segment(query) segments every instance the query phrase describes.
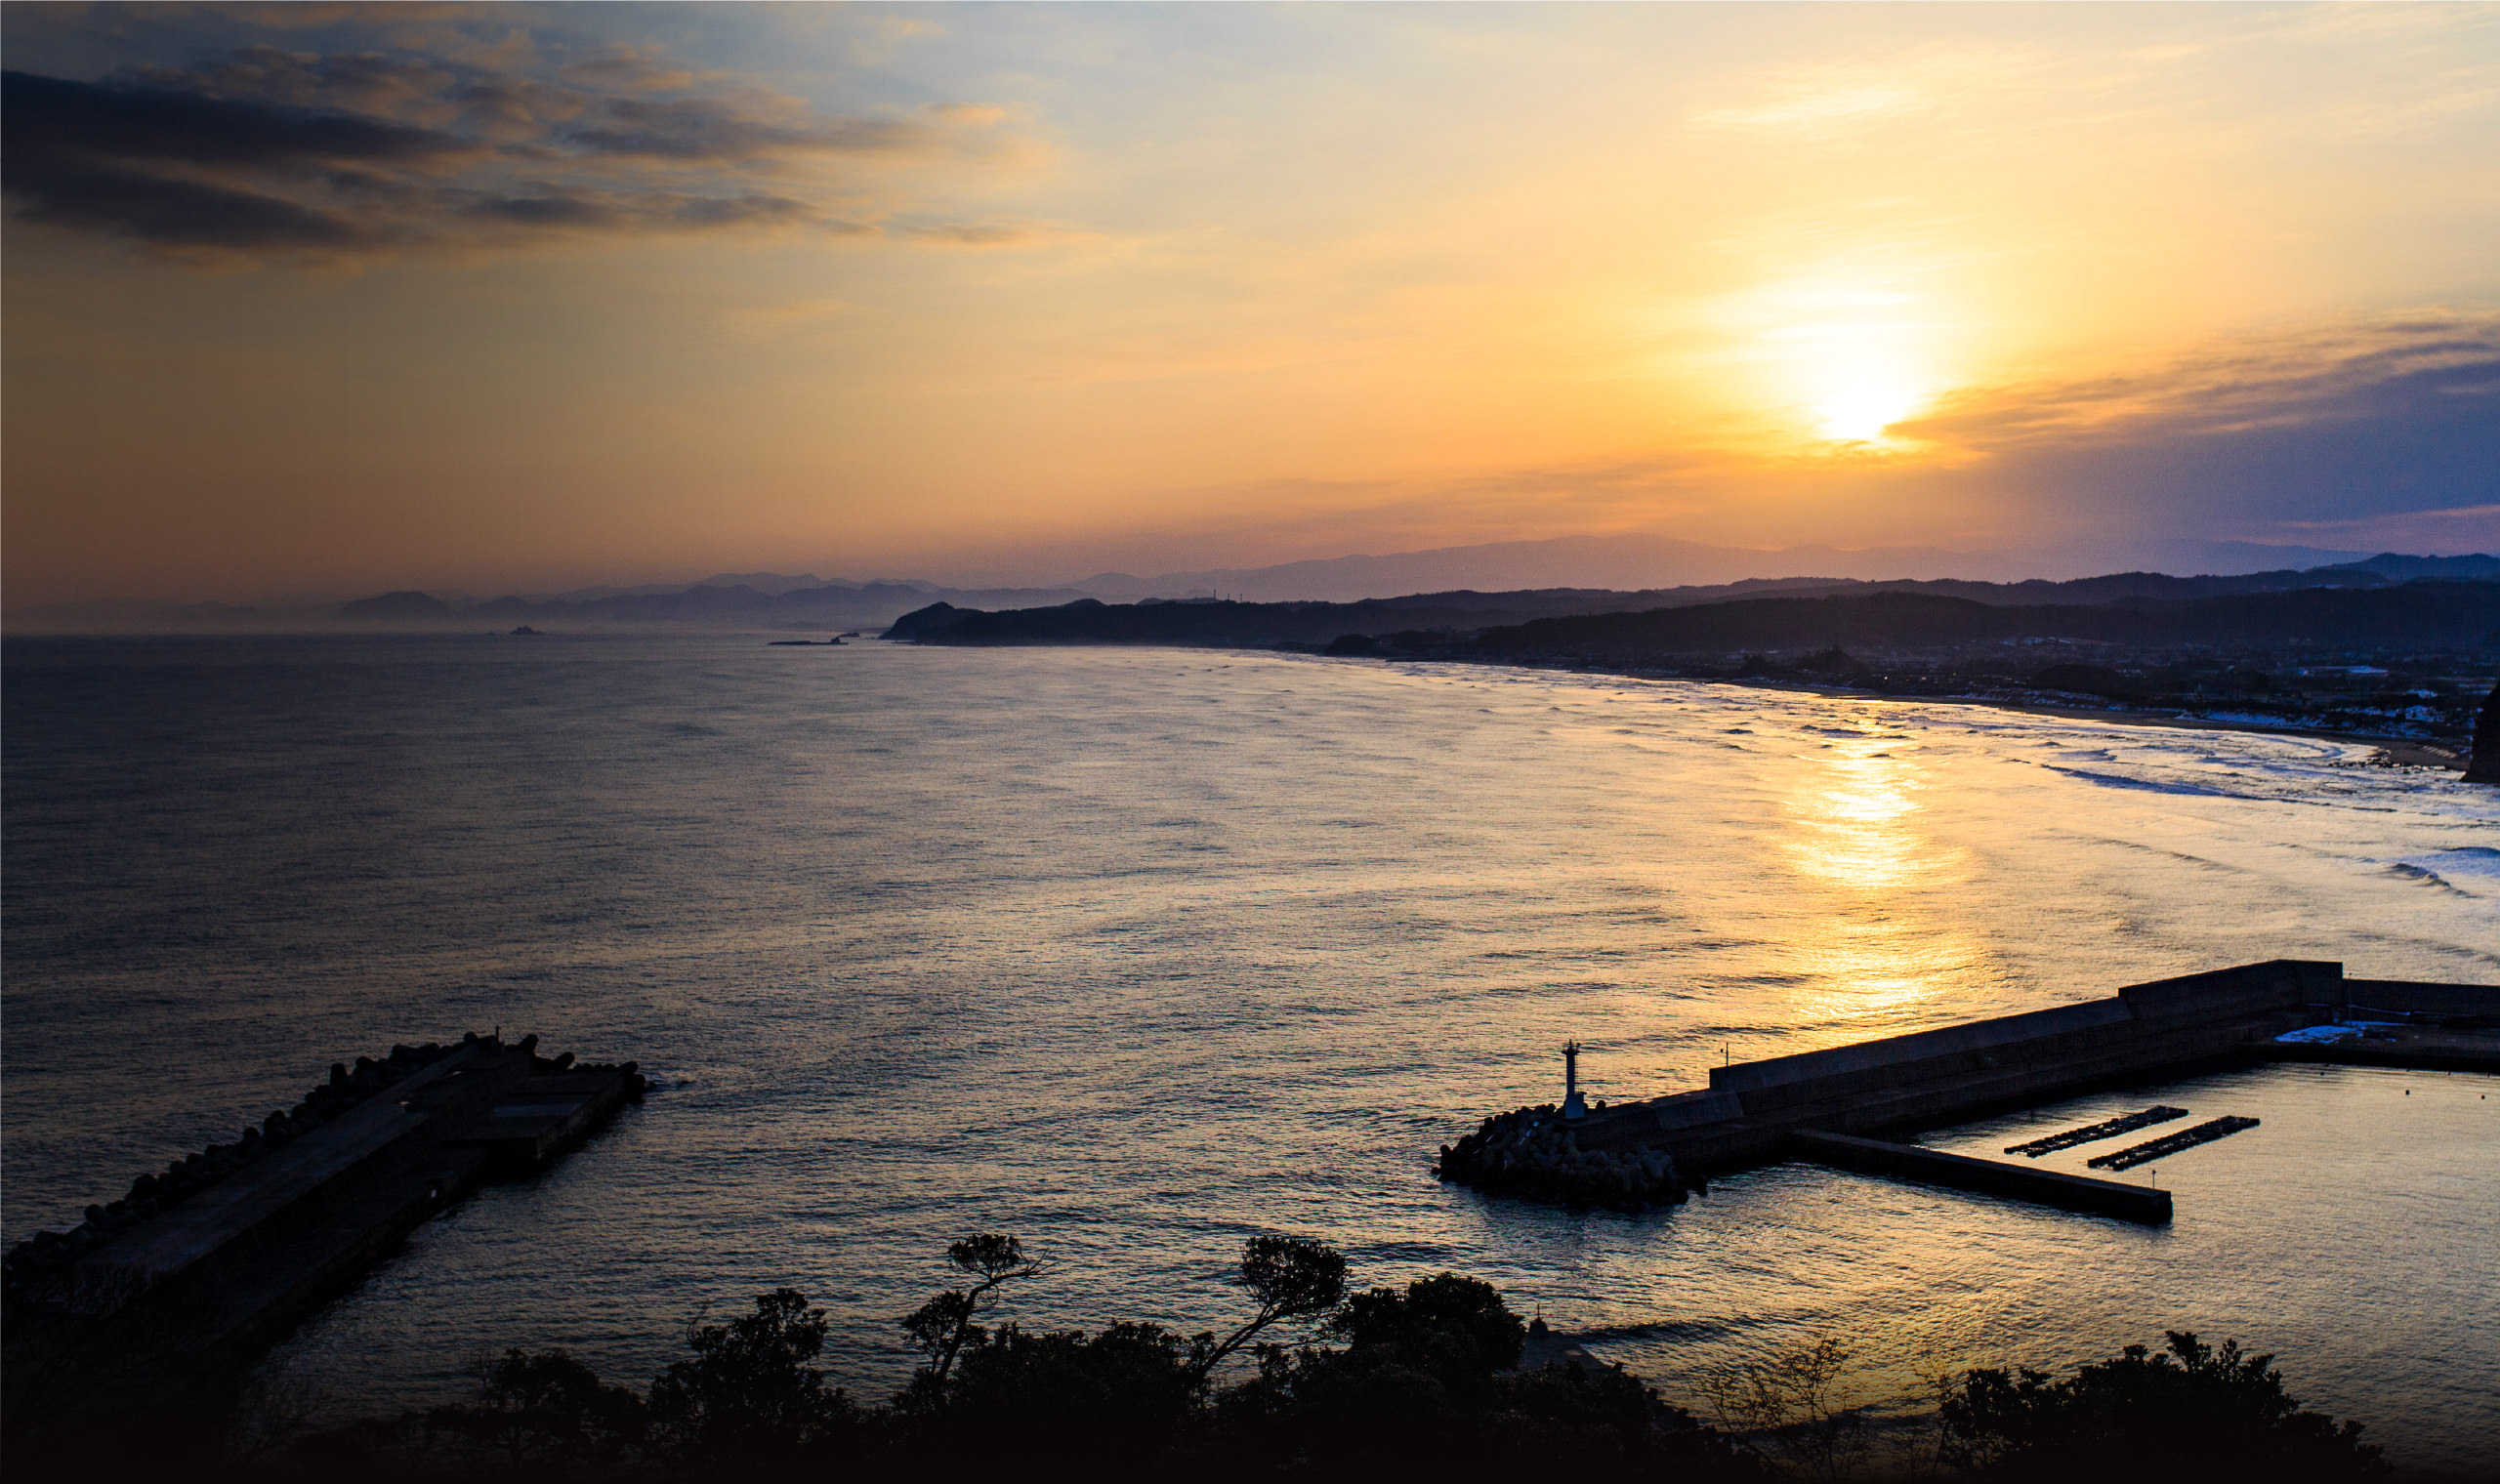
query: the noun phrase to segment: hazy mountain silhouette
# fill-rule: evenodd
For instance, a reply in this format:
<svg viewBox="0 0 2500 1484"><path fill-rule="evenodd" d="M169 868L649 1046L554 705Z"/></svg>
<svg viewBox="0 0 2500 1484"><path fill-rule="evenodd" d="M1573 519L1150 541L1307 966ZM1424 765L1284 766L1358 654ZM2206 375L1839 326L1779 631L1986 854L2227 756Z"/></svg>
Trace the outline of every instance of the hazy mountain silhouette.
<svg viewBox="0 0 2500 1484"><path fill-rule="evenodd" d="M433 620L451 617L455 610L448 602L420 591L403 590L391 592L340 605L336 616L349 621Z"/></svg>
<svg viewBox="0 0 2500 1484"><path fill-rule="evenodd" d="M2145 543L2096 561L2091 554L1958 552L1927 547L1744 549L1634 533L1484 544L1375 556L1354 556L1256 567L1169 572L1146 579L1106 571L1063 585L1105 599L1213 595L1252 601L1350 601L1394 595L1461 591L1494 592L1561 588L1641 591L1802 576L1869 581L1942 579L2004 581L2138 567L2170 572L2235 574L2353 561L2364 553L2234 542L2168 541Z"/></svg>

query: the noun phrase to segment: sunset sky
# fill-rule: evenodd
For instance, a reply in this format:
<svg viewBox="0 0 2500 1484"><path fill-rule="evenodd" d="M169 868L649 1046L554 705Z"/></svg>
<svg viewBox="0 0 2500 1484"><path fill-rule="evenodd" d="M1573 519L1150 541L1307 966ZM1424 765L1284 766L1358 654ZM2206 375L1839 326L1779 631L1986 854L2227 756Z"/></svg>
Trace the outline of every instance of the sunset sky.
<svg viewBox="0 0 2500 1484"><path fill-rule="evenodd" d="M415 587L501 593L761 569L1024 582L1630 530L1716 543L2093 551L2144 535L2423 552L2500 550L2500 7L6 7L5 568L10 604L135 595L231 600Z"/></svg>

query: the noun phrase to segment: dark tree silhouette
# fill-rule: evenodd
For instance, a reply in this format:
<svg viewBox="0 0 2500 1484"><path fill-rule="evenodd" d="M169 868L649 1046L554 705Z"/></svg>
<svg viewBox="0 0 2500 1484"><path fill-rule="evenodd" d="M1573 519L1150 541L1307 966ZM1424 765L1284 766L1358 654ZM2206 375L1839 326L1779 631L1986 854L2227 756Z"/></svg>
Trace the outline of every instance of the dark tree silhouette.
<svg viewBox="0 0 2500 1484"><path fill-rule="evenodd" d="M1037 1275L1043 1265L1024 1257L1019 1239L1009 1235L980 1234L950 1244L946 1255L952 1267L978 1280L967 1290L950 1290L938 1295L901 1321L903 1329L928 1358L926 1389L934 1396L941 1396L950 1371L965 1346L985 1338L985 1332L975 1320L993 1303L995 1292L1007 1282Z"/></svg>
<svg viewBox="0 0 2500 1484"><path fill-rule="evenodd" d="M1669 1477L1697 1481L1752 1477L1755 1462L1621 1371L1592 1372L1566 1365L1519 1374L1525 1328L1488 1284L1445 1273L1397 1288L1376 1288L1346 1299L1326 1327L1345 1348L1261 1346L1258 1377L1218 1393L1207 1410L1208 1454L1224 1472L1320 1478L1446 1476L1464 1478L1594 1472L1622 1477Z"/></svg>
<svg viewBox="0 0 2500 1484"><path fill-rule="evenodd" d="M694 1358L673 1363L652 1384L649 1406L651 1427L662 1453L683 1466L698 1461L708 1468L729 1471L783 1466L841 1434L854 1422L854 1410L843 1391L825 1388L822 1373L811 1364L821 1351L829 1323L823 1309L811 1307L800 1292L785 1287L755 1298L755 1312L725 1324L692 1324L686 1337Z"/></svg>
<svg viewBox="0 0 2500 1484"><path fill-rule="evenodd" d="M1454 1381L1510 1369L1518 1364L1525 1344L1526 1327L1504 1303L1493 1285L1447 1272L1412 1282L1403 1290L1376 1288L1349 1297L1327 1327L1330 1334L1348 1340L1350 1352L1390 1356L1438 1378Z"/></svg>
<svg viewBox="0 0 2500 1484"><path fill-rule="evenodd" d="M1011 1324L964 1349L941 1412L926 1414L911 1447L923 1455L961 1462L993 1461L1013 1466L1042 1457L1114 1475L1169 1455L1191 1420L1197 1389L1179 1336L1154 1324L1115 1323L1091 1336L1076 1330L1032 1334Z"/></svg>
<svg viewBox="0 0 2500 1484"><path fill-rule="evenodd" d="M1252 1317L1219 1342L1210 1333L1195 1337L1188 1365L1192 1381L1201 1386L1217 1365L1274 1324L1284 1320L1315 1316L1332 1310L1344 1299L1347 1264L1341 1254L1320 1242L1273 1235L1255 1237L1244 1243L1239 1265L1240 1282L1260 1302Z"/></svg>

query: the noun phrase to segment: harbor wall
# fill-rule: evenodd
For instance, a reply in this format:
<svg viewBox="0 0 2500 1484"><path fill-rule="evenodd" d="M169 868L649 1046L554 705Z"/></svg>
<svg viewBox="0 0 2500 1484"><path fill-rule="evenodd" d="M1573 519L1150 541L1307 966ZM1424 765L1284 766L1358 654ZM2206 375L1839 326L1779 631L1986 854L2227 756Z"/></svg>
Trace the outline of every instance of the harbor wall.
<svg viewBox="0 0 2500 1484"><path fill-rule="evenodd" d="M2500 1018L2500 986L2374 979L2346 979L2347 1006L2354 1010L2370 1010L2398 1013L2448 1016L2480 1016Z"/></svg>
<svg viewBox="0 0 2500 1484"><path fill-rule="evenodd" d="M2333 1020L2346 1010L2347 993L2340 963L2277 960L2125 987L2111 998L1712 1069L1707 1090L1612 1107L1591 1117L1577 1134L1581 1146L1600 1149L1663 1147L1688 1171L1727 1170L1780 1157L1782 1136L1803 1128L1849 1134L1914 1131L2231 1057L2236 1048L2291 1030ZM2447 1005L2436 986L2417 986L2409 1003Z"/></svg>

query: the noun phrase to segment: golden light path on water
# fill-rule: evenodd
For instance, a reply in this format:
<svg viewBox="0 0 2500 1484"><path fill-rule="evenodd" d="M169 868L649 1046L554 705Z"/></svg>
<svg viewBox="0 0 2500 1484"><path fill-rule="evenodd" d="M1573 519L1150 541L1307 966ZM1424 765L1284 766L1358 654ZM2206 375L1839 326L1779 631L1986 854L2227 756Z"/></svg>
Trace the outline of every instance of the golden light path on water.
<svg viewBox="0 0 2500 1484"><path fill-rule="evenodd" d="M1820 766L1806 772L1788 806L1794 826L1783 842L1794 871L1822 886L1833 904L1825 937L1802 949L1820 988L1800 1008L1815 1018L1888 1023L1926 1003L1974 988L1973 969L1984 960L1978 944L1921 910L1921 896L1955 889L1968 863L1965 853L1926 836L1918 828L1924 780L1909 738L1896 734L1842 741Z"/></svg>
<svg viewBox="0 0 2500 1484"><path fill-rule="evenodd" d="M1679 1396L1703 1368L1843 1333L1876 1397L1911 1397L1936 1366L2070 1363L2183 1327L2277 1351L2299 1393L2423 1461L2500 1451L2487 1233L2500 1215L2500 1106L2460 1078L2258 1072L2126 1095L2264 1118L2263 1128L2159 1167L2181 1217L2161 1230L1790 1166L1727 1178L1685 1206L1633 1217L1487 1201L1429 1177L1430 1155L1487 1112L1555 1096L1566 1037L1595 1094L1620 1100L1697 1086L1709 1066L2095 997L2136 980L2278 956L2346 960L2359 975L2500 982L2500 803L2444 775L2369 765L2366 745L1599 676L1161 650L766 649L758 639L10 641L7 656L6 1117L11 1238L288 1100L335 1058L501 1023L592 1057L638 1057L661 1084L648 1103L538 1182L495 1188L435 1224L271 1358L270 1376L318 1383L335 1415L447 1398L478 1349L561 1344L637 1384L672 1357L687 1317L789 1282L828 1305L836 1377L881 1395L910 1363L895 1320L927 1295L943 1242L973 1229L1016 1231L1056 1262L1012 1317L1042 1327L1147 1317L1193 1333L1233 1312L1224 1261L1247 1232L1291 1229L1339 1243L1365 1283L1452 1268L1491 1280ZM2085 1099L1945 1136L1996 1141L2122 1110Z"/></svg>

